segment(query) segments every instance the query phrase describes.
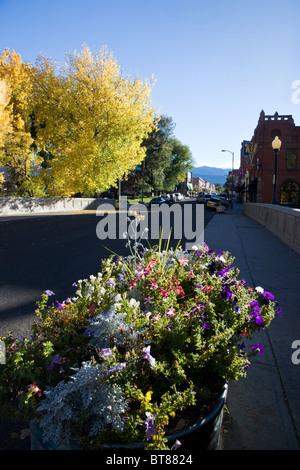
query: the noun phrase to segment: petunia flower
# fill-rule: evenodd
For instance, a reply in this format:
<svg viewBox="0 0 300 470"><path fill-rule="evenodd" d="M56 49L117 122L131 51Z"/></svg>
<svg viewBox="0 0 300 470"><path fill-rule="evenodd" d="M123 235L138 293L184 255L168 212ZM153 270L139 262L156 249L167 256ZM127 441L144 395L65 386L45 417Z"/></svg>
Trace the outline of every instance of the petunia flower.
<svg viewBox="0 0 300 470"><path fill-rule="evenodd" d="M108 375L109 375L113 372L117 372L122 370L125 366L126 368L126 363L120 363L118 364L117 364L113 367L106 371L104 372Z"/></svg>
<svg viewBox="0 0 300 470"><path fill-rule="evenodd" d="M260 355L262 355L264 351L264 349L263 345L261 345L257 343L257 344L251 346L251 348L255 351Z"/></svg>
<svg viewBox="0 0 300 470"><path fill-rule="evenodd" d="M169 308L166 312L166 316L171 318L174 317L175 309L176 308L171 307L173 308Z"/></svg>
<svg viewBox="0 0 300 470"><path fill-rule="evenodd" d="M161 288L159 291L162 296L165 297L166 297L168 293L163 289Z"/></svg>
<svg viewBox="0 0 300 470"><path fill-rule="evenodd" d="M35 382L31 384L26 387L29 391L30 392L35 394L39 396L41 395L42 391L37 385Z"/></svg>
<svg viewBox="0 0 300 470"><path fill-rule="evenodd" d="M110 348L102 348L101 351L101 356L102 358L111 357L113 353L112 352Z"/></svg>
<svg viewBox="0 0 300 470"><path fill-rule="evenodd" d="M159 314L154 315L152 318L155 322L155 320L159 320L161 317L161 315Z"/></svg>
<svg viewBox="0 0 300 470"><path fill-rule="evenodd" d="M146 428L145 431L146 439L149 440L150 440L152 436L157 434L157 429L155 426L154 421L155 415L151 415L153 414L151 412L147 412L145 413L147 418L146 419L144 422Z"/></svg>
<svg viewBox="0 0 300 470"><path fill-rule="evenodd" d="M49 296L55 295L55 293L50 290L47 290L43 292L45 293L45 294Z"/></svg>
<svg viewBox="0 0 300 470"><path fill-rule="evenodd" d="M84 331L83 336L87 336L90 337L94 336L94 331L88 328Z"/></svg>
<svg viewBox="0 0 300 470"><path fill-rule="evenodd" d="M264 299L264 303L268 304L269 302L269 301L274 299L274 295L271 292L265 291L262 294L262 295Z"/></svg>
<svg viewBox="0 0 300 470"><path fill-rule="evenodd" d="M175 442L171 448L171 450L176 450L181 447L182 444L181 443L177 438Z"/></svg>
<svg viewBox="0 0 300 470"><path fill-rule="evenodd" d="M144 269L138 272L137 271L137 276L139 279L143 279L150 273L146 270Z"/></svg>
<svg viewBox="0 0 300 470"><path fill-rule="evenodd" d="M182 265L186 265L188 264L188 260L186 258L182 257L182 258L178 260L179 264Z"/></svg>
<svg viewBox="0 0 300 470"><path fill-rule="evenodd" d="M225 284L221 293L221 295L222 299L227 300L229 300L232 296L232 292L229 287L228 284Z"/></svg>
<svg viewBox="0 0 300 470"><path fill-rule="evenodd" d="M65 358L63 358L59 355L55 355L52 360L50 364L47 369L48 370L52 373L53 373L56 371L61 372L64 361L65 363L67 359Z"/></svg>
<svg viewBox="0 0 300 470"><path fill-rule="evenodd" d="M144 299L144 303L147 304L151 304L153 299L155 298L152 296L148 296L150 297L145 297Z"/></svg>
<svg viewBox="0 0 300 470"><path fill-rule="evenodd" d="M158 286L157 282L155 281L150 281L148 284L151 289L157 288Z"/></svg>
<svg viewBox="0 0 300 470"><path fill-rule="evenodd" d="M111 278L110 277L109 281L106 282L106 286L109 287L115 287L115 283L113 279Z"/></svg>
<svg viewBox="0 0 300 470"><path fill-rule="evenodd" d="M262 294L264 291L265 290L261 287L259 286L255 288L256 291Z"/></svg>
<svg viewBox="0 0 300 470"><path fill-rule="evenodd" d="M143 356L143 358L148 360L152 368L156 367L155 366L155 360L150 354L150 352L151 346L146 346L148 347L143 348L143 352L146 354Z"/></svg>

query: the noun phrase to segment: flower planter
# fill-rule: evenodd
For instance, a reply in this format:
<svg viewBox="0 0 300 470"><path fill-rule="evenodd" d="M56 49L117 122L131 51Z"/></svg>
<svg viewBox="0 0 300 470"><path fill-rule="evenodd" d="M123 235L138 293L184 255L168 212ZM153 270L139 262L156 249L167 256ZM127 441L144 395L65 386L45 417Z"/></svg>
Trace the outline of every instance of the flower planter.
<svg viewBox="0 0 300 470"><path fill-rule="evenodd" d="M218 450L220 445L220 440L222 425L223 411L227 396L228 385L226 382L221 395L212 411L201 421L190 428L177 433L169 437L169 445L173 445L177 439L183 444L181 448L185 453L189 452L191 453L200 450Z"/></svg>
<svg viewBox="0 0 300 470"><path fill-rule="evenodd" d="M178 439L182 445L181 449L185 453L191 453L200 450L219 450L224 405L225 405L227 396L228 384L225 383L222 392L215 406L209 414L198 423L189 428L168 436L168 444L171 448ZM30 423L31 439L31 450L80 450L79 446L75 444L66 447L57 445L52 442L44 442L41 431L36 421L32 420ZM103 449L121 449L127 450L142 449L145 445L144 441L139 443L123 444L117 444L105 445Z"/></svg>
<svg viewBox="0 0 300 470"><path fill-rule="evenodd" d="M238 270L232 266L233 258L226 252L215 253L205 244L184 253L181 248L162 250L161 239L159 246L149 249L134 250L128 242L132 254L127 257L113 255L102 261L101 272L75 284L77 296L49 304L49 297L56 295L50 290L45 291L36 311L39 320L32 327L32 340L24 340L10 336L0 339L5 342L6 364L0 367L0 415L18 414L24 408L24 417L38 418L40 427L35 422L31 423L32 449L62 450L81 449L172 450L181 443L183 452L193 453L203 449L215 449L219 447L221 425L227 387L222 388L224 382L244 377L254 355L263 353L263 345L245 342L252 334L269 325L276 312L281 315L280 309L272 294L261 287L252 288L243 280L237 279ZM73 434L74 440L69 444L68 437ZM63 442L66 447L56 445Z"/></svg>

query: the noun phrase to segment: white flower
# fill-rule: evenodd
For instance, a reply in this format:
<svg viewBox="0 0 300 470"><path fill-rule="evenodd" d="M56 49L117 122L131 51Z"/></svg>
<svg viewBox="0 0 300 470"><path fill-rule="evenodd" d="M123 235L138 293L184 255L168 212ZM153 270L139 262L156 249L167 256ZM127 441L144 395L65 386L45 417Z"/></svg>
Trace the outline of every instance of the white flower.
<svg viewBox="0 0 300 470"><path fill-rule="evenodd" d="M255 288L256 291L260 293L263 293L264 291L265 290L261 287L259 286Z"/></svg>

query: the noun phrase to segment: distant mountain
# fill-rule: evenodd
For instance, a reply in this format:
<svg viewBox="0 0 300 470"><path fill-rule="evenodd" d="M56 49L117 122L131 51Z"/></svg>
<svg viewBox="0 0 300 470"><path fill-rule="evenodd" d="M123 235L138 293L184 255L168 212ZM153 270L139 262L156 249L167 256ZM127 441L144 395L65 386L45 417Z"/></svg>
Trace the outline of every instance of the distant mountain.
<svg viewBox="0 0 300 470"><path fill-rule="evenodd" d="M230 169L225 169L214 167L204 166L200 166L202 167L194 167L192 171L192 176L195 177L201 177L203 180L208 181L215 184L219 184L223 186L226 181L228 174L228 172L232 170Z"/></svg>

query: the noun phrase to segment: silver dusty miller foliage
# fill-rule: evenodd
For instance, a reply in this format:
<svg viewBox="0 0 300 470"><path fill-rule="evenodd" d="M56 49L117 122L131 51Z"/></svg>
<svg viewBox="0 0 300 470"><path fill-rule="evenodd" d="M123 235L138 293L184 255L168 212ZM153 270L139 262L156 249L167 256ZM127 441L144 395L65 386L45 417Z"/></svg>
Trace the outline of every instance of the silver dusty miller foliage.
<svg viewBox="0 0 300 470"><path fill-rule="evenodd" d="M127 402L121 389L117 384L109 383L101 365L95 365L91 362L85 362L72 378L66 383L63 381L59 382L56 387L48 388L46 392L46 398L41 404L38 410L42 415L40 426L43 432L43 439L51 441L55 443L67 444L70 440L72 435L71 428L75 420L78 419L77 414L73 411L80 410L87 410L89 414L89 435L93 436L110 424L116 430L123 431L123 424L121 418L121 414L125 412L127 408Z"/></svg>

